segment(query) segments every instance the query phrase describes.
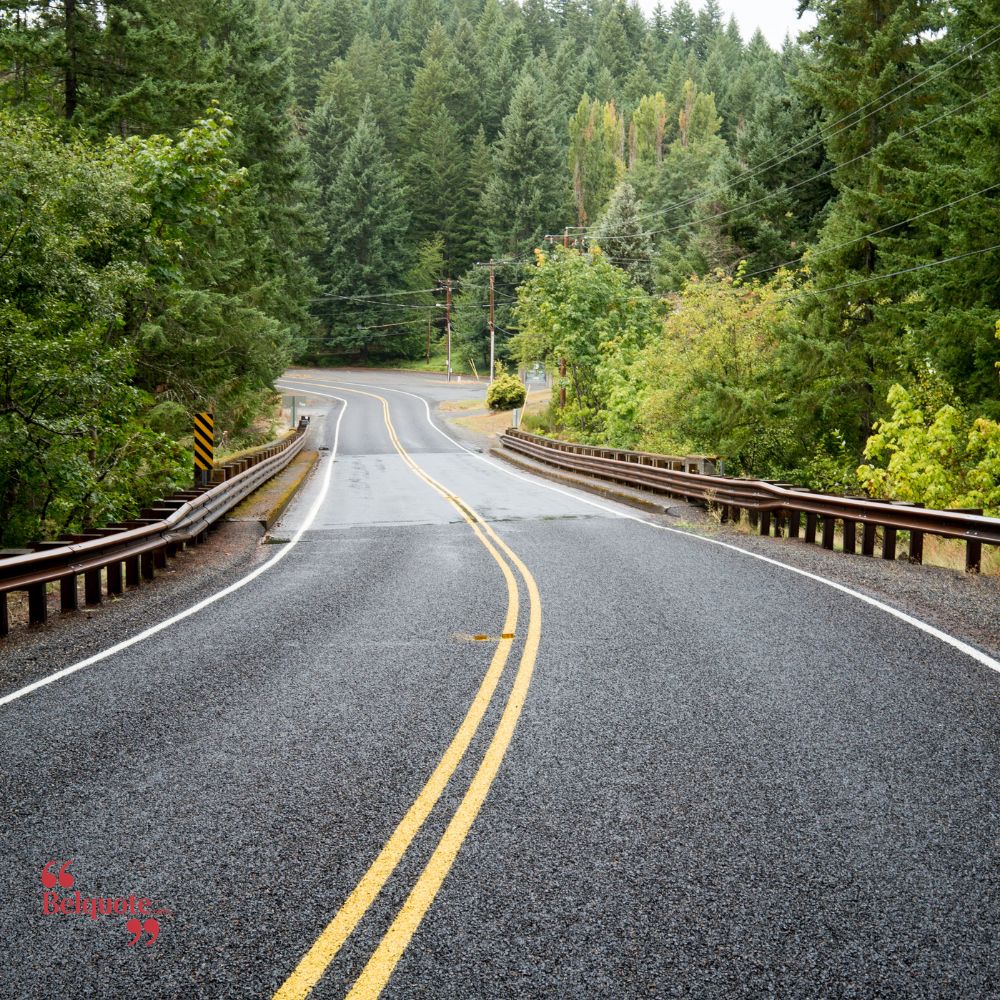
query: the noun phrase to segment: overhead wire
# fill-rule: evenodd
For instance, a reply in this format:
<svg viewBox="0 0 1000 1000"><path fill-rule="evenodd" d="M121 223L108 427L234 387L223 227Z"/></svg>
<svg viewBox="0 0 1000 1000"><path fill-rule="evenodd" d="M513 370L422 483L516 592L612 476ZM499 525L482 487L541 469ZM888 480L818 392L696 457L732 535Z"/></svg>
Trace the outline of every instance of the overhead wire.
<svg viewBox="0 0 1000 1000"><path fill-rule="evenodd" d="M729 216L741 211L766 203L779 195L784 195L805 185L829 175L849 165L869 157L882 150L888 144L908 137L952 115L981 100L999 88L990 88L928 121L917 125L905 132L889 136L881 146L871 149L844 162L826 169L786 187L771 192L753 201L742 203L730 209L671 227L649 230L633 234L633 238L656 235L663 235L696 227L704 223ZM593 241L591 237L583 237L589 240Z"/></svg>
<svg viewBox="0 0 1000 1000"><path fill-rule="evenodd" d="M938 206L878 229L839 243L813 251L810 255L811 260L883 234L950 208L1000 188L999 182ZM749 278L779 270L785 267L805 265L799 256L771 266L742 274L741 278ZM625 257L603 253L604 258L613 262L636 263L654 263L660 258L654 257Z"/></svg>
<svg viewBox="0 0 1000 1000"><path fill-rule="evenodd" d="M785 300L813 295L824 294L884 280L902 275L926 270L964 259L1000 250L1000 243L988 247L937 259L913 266L882 274L874 274L858 279L823 288L812 288L800 289L779 297Z"/></svg>
<svg viewBox="0 0 1000 1000"><path fill-rule="evenodd" d="M889 101L882 100L923 75L953 58L957 53L952 53L915 74L899 84L820 130L810 137L803 138L782 153L760 162L723 184L716 186L715 190L724 190L793 159L846 130L854 127L874 114L896 103L964 62L1000 43L1000 36L978 49L964 54L939 73ZM704 195L700 194L647 213L641 213L636 219L651 219L670 211L686 207L699 201ZM1000 25L996 25L965 44L964 49L989 35L1000 30ZM866 115L840 128L834 128L868 108L873 108ZM597 227L595 225L575 227L584 237ZM806 138L810 140L808 145L801 147Z"/></svg>

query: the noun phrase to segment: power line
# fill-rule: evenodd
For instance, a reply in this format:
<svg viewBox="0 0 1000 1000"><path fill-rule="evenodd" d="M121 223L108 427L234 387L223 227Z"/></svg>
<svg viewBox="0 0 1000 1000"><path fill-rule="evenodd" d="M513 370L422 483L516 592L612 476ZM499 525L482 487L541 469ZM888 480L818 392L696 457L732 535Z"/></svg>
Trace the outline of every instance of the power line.
<svg viewBox="0 0 1000 1000"><path fill-rule="evenodd" d="M780 297L785 300L810 295L817 295L845 289L902 275L929 269L949 263L995 251L1000 250L1000 243L992 246L927 262L910 267L882 274L874 274L867 277L824 288L814 289L801 289Z"/></svg>
<svg viewBox="0 0 1000 1000"><path fill-rule="evenodd" d="M888 232L936 213L940 212L978 196L985 194L1000 187L1000 182L975 192L956 199L948 203L925 211L909 218L855 238L832 246L820 249L810 255L810 260L820 257L860 242ZM784 267L796 264L800 267L804 266L801 259L797 258L770 267L743 274L742 278L748 278L778 270Z"/></svg>
<svg viewBox="0 0 1000 1000"><path fill-rule="evenodd" d="M737 205L731 209L675 226L632 234L632 238L646 236L667 234L695 227L707 222L722 218L767 202L781 194L785 194L821 178L829 175L851 164L867 158L882 150L889 144L908 137L960 111L993 93L998 88L990 88L985 91L937 116L929 121L922 123L903 133L889 136L882 145L878 146L841 163L779 190L773 191L755 200ZM594 241L588 235L587 240Z"/></svg>
<svg viewBox="0 0 1000 1000"><path fill-rule="evenodd" d="M882 228L822 249L818 249L810 254L810 261L838 250L891 231L900 227L919 220L1000 188L1000 182L958 198ZM796 265L800 267L805 266L801 258L797 257L771 266L742 274L741 278L749 278L779 270L785 267ZM615 256L605 253L604 258L612 262L641 263L656 263L662 258L656 257L625 257Z"/></svg>
<svg viewBox="0 0 1000 1000"><path fill-rule="evenodd" d="M784 153L760 162L724 184L717 186L715 190L723 190L789 161L849 128L854 127L884 108L888 107L941 76L966 60L985 51L1000 42L999 37L978 49L965 54L934 76L926 80L890 101L878 103L898 90L951 59L957 53L950 53L944 58L920 71L884 93L823 128L813 136L809 144L803 148L798 148L811 137L805 137L794 144ZM696 196L668 205L661 209L637 216L637 220L654 218L667 212L686 207L697 202L703 195ZM960 48L967 48L989 35L1000 30L999 24L981 34ZM835 131L830 131L872 105L877 105L867 114ZM577 228L589 233L596 225ZM817 179L825 174L812 178Z"/></svg>

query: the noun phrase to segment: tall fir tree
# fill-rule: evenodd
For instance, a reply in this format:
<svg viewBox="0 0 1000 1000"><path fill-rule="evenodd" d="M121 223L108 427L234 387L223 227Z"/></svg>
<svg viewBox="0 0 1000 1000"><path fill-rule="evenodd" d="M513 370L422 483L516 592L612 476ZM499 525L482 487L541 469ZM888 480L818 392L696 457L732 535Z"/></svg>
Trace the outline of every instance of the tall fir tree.
<svg viewBox="0 0 1000 1000"><path fill-rule="evenodd" d="M817 296L805 300L802 311L811 349L798 352L804 366L811 364L811 401L817 420L839 429L857 454L882 410L889 385L895 377L906 346L897 328L883 316L879 303L890 288L876 280L882 265L876 240L859 238L894 221L882 196L884 181L878 159L895 142L897 152L906 148L896 136L913 124L916 107L927 99L921 91L898 90L925 60L925 37L942 27L943 4L918 0L819 0L809 5L819 17L812 42L814 58L804 65L803 88L823 108L826 125L840 124L826 138L827 153L837 169L832 176L839 193L821 233L817 255L812 263ZM894 91L898 99L886 101L882 95Z"/></svg>
<svg viewBox="0 0 1000 1000"><path fill-rule="evenodd" d="M497 143L494 174L484 194L484 206L488 219L492 249L498 255L520 255L537 245L545 233L562 227L566 218L566 201L562 170L561 144L539 83L530 71L525 71L516 88Z"/></svg>
<svg viewBox="0 0 1000 1000"><path fill-rule="evenodd" d="M384 292L398 289L409 267L405 252L409 218L404 187L390 161L383 138L368 105L345 149L324 214L327 242L320 273L325 297L318 311L327 329L326 345L336 351L359 354L366 360L373 347L392 344L389 324L402 321L399 307L387 304Z"/></svg>
<svg viewBox="0 0 1000 1000"><path fill-rule="evenodd" d="M643 221L643 209L634 189L626 180L615 188L607 208L592 233L592 242L599 246L611 262L624 271L639 285L650 293L653 289L655 273L654 243Z"/></svg>

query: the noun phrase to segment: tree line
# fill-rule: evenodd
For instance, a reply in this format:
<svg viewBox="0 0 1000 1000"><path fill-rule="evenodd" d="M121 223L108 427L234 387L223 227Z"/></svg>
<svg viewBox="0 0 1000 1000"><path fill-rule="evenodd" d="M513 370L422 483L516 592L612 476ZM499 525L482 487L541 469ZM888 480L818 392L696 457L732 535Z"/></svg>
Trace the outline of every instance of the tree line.
<svg viewBox="0 0 1000 1000"><path fill-rule="evenodd" d="M486 262L495 268L498 356L568 362L568 406L545 414L545 429L587 440L722 453L738 471L858 489L856 467L865 463L869 488L976 500L997 475L998 311L996 133L1000 16L995 3L859 0L810 2L818 27L775 52L758 31L747 42L715 3L658 5L650 16L622 0L91 0L14 1L0 11L0 534L4 544L123 515L188 476L184 438L192 409L211 409L235 442L266 433L275 377L290 360L414 360L441 349L441 282L451 280L456 361L487 367ZM928 449L939 457L933 469L913 457Z"/></svg>

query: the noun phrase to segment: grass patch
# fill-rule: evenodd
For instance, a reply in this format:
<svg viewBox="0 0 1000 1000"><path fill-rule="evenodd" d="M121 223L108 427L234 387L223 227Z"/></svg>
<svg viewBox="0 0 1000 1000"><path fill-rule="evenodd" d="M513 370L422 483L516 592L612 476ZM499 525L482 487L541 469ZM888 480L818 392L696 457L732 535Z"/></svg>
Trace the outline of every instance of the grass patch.
<svg viewBox="0 0 1000 1000"><path fill-rule="evenodd" d="M457 400L447 400L439 403L439 409L443 412L449 412L464 411L474 409L482 409L486 406L484 397L479 399Z"/></svg>
<svg viewBox="0 0 1000 1000"><path fill-rule="evenodd" d="M505 411L489 412L456 418L455 423L479 433L490 435L500 435L512 425L512 411ZM547 407L549 394L548 390L539 390L528 394L522 413L522 417L538 414ZM485 408L485 403L482 399L473 401L460 401L475 403L477 408ZM446 409L442 404L441 409Z"/></svg>

